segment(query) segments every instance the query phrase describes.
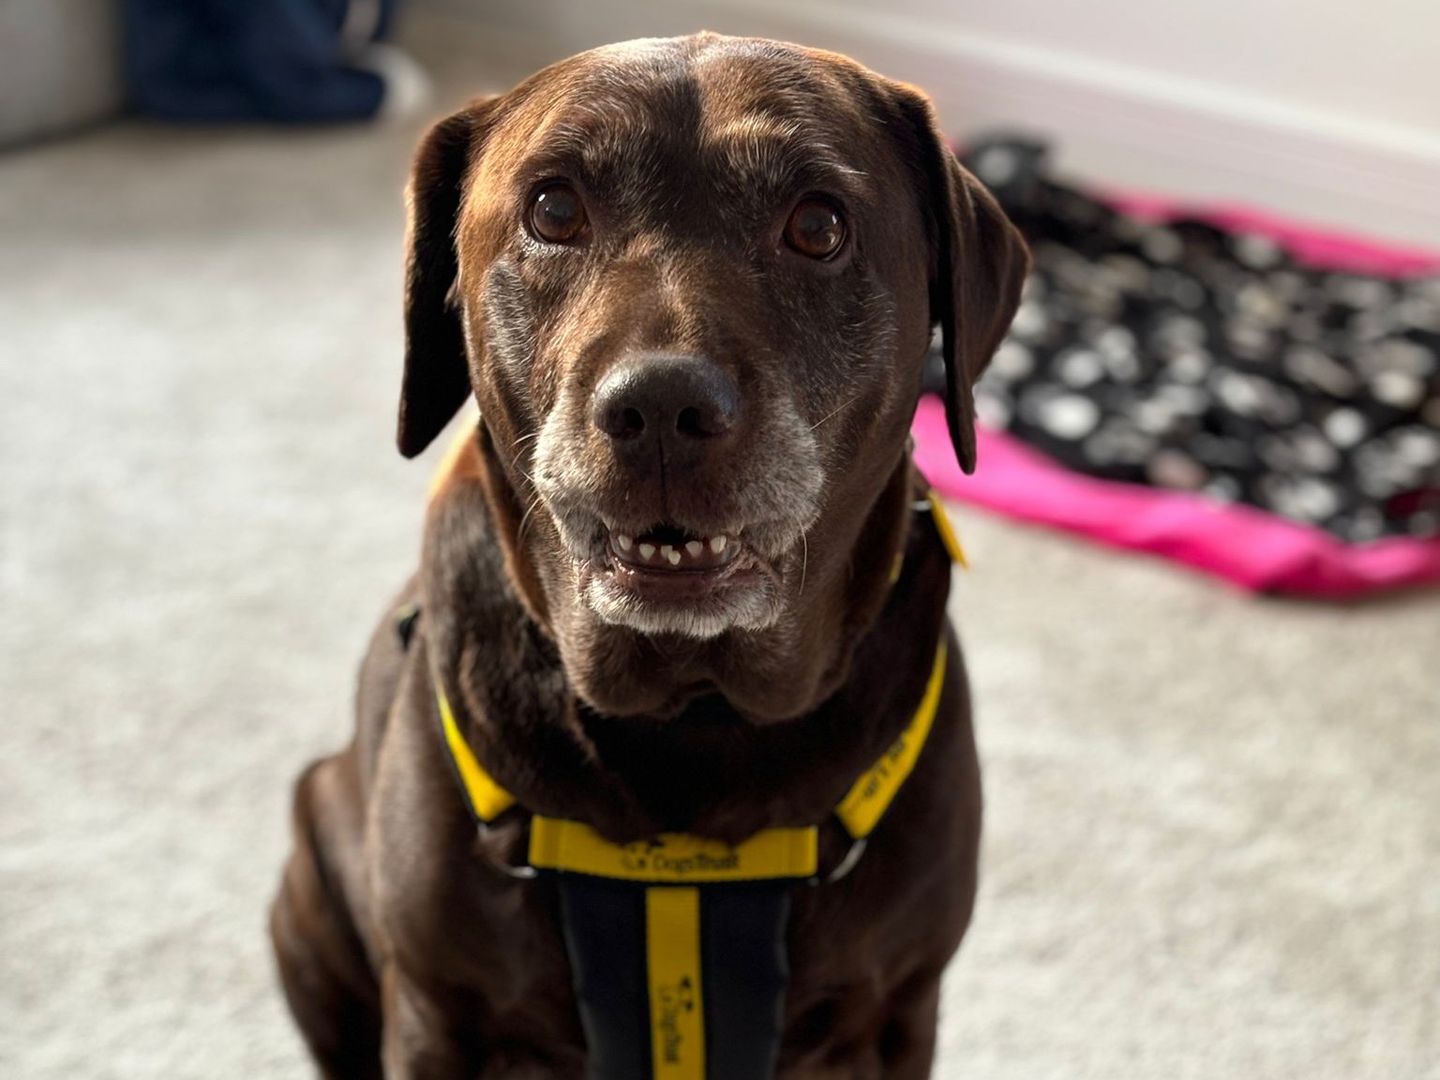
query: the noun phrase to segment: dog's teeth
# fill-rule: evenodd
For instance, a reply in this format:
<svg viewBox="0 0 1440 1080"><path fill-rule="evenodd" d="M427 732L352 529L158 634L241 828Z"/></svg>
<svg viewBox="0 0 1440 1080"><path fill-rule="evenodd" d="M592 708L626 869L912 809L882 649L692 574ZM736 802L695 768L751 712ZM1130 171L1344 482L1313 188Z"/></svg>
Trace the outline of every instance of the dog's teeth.
<svg viewBox="0 0 1440 1080"><path fill-rule="evenodd" d="M725 549L728 543L728 538L724 535L717 535L710 540L709 545L712 552L717 555L721 554Z"/></svg>
<svg viewBox="0 0 1440 1080"><path fill-rule="evenodd" d="M631 537L623 534L617 534L616 537L617 544L621 551L628 552L633 545L633 541Z"/></svg>
<svg viewBox="0 0 1440 1080"><path fill-rule="evenodd" d="M693 540L686 543L685 548L687 553L693 558L698 558L704 550L704 545L702 542Z"/></svg>
<svg viewBox="0 0 1440 1080"><path fill-rule="evenodd" d="M661 549L661 555L673 565L677 565L681 559L681 555L671 545L664 545Z"/></svg>
<svg viewBox="0 0 1440 1080"><path fill-rule="evenodd" d="M641 542L638 547L641 557L647 560L651 559L654 555L656 551L655 545Z"/></svg>

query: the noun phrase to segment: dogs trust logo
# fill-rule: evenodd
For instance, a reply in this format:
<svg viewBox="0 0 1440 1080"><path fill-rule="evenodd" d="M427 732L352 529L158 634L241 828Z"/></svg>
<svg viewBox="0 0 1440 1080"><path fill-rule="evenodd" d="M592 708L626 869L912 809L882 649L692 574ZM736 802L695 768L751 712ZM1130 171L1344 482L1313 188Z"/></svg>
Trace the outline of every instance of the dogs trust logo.
<svg viewBox="0 0 1440 1080"><path fill-rule="evenodd" d="M688 974L675 983L661 984L656 1005L656 1024L660 1037L660 1048L662 1060L668 1065L679 1065L685 1061L686 1042L683 1030L686 1014L693 1014L696 1006L694 984Z"/></svg>
<svg viewBox="0 0 1440 1080"><path fill-rule="evenodd" d="M657 838L651 840L635 842L624 845L621 860L622 866L627 870L632 872L641 873L649 871L652 866L652 859L657 851L662 851L665 845L662 839Z"/></svg>
<svg viewBox="0 0 1440 1080"><path fill-rule="evenodd" d="M661 873L682 878L689 874L735 870L739 868L740 856L736 849L722 845L715 845L712 851L701 850L685 845L674 846L665 836L628 844L622 848L621 864L628 872L640 874Z"/></svg>

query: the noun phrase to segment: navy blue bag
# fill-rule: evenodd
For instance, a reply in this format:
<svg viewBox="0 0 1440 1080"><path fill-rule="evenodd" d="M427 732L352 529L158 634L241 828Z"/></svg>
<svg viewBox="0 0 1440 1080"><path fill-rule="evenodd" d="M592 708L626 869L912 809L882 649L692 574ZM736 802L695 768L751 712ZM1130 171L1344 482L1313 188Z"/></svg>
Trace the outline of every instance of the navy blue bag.
<svg viewBox="0 0 1440 1080"><path fill-rule="evenodd" d="M369 118L379 110L386 88L381 76L355 64L358 52L387 32L399 0L124 0L124 20L126 72L133 106L144 114L170 119L200 121L266 120L284 122L338 121Z"/></svg>

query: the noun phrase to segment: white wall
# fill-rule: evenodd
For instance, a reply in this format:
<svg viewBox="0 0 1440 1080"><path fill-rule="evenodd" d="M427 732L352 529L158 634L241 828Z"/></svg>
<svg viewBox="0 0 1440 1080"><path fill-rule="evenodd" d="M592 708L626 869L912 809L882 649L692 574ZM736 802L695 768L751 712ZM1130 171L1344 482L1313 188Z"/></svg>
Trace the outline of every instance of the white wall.
<svg viewBox="0 0 1440 1080"><path fill-rule="evenodd" d="M959 136L993 126L1020 126L1054 136L1062 169L1092 181L1258 205L1297 217L1440 249L1440 0L867 0L590 0L430 0L541 43L556 56L603 41L699 29L778 36L845 51L886 74L920 84L934 96L948 128Z"/></svg>
<svg viewBox="0 0 1440 1080"><path fill-rule="evenodd" d="M896 0L883 9L895 15L950 27L956 31L1067 53L1092 62L1144 70L1161 79L1192 80L1279 104L1350 116L1384 125L1410 125L1440 138L1440 4L1433 0L1057 0ZM877 7L854 0L839 0L832 6L859 13Z"/></svg>

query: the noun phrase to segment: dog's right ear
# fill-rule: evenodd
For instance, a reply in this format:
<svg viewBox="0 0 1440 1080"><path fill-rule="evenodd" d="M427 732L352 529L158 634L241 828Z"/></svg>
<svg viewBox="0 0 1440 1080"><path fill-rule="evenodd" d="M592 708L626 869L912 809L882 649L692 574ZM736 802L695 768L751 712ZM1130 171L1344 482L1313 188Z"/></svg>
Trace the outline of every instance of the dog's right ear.
<svg viewBox="0 0 1440 1080"><path fill-rule="evenodd" d="M433 125L423 138L415 156L406 193L407 221L404 317L406 344L397 436L399 450L406 458L417 456L438 435L471 393L464 332L452 295L458 271L454 234L471 167L480 152L502 96L474 100L459 112Z"/></svg>

